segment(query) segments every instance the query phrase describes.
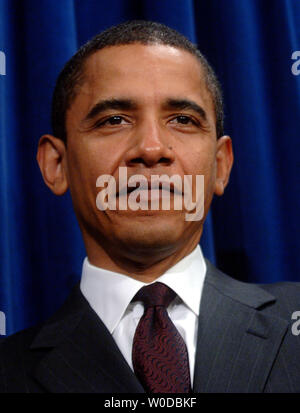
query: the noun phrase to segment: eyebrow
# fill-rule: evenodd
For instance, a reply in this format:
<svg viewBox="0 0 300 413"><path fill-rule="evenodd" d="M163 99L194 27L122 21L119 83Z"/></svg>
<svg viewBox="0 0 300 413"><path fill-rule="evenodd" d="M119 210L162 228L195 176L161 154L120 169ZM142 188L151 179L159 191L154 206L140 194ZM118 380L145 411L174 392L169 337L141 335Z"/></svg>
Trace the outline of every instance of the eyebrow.
<svg viewBox="0 0 300 413"><path fill-rule="evenodd" d="M201 118L205 121L207 121L207 118L205 110L199 105L195 102L191 100L187 99L168 99L164 105L165 109L175 109L180 110L189 109L194 111L199 114Z"/></svg>
<svg viewBox="0 0 300 413"><path fill-rule="evenodd" d="M83 121L87 121L94 118L103 112L107 110L136 110L138 106L137 103L130 99L120 99L113 98L101 100L94 105L90 110L86 116ZM199 114L201 118L205 121L207 121L206 113L204 109L194 101L187 99L181 99L171 98L167 99L163 106L165 110L173 109L180 110L189 109L194 111Z"/></svg>
<svg viewBox="0 0 300 413"><path fill-rule="evenodd" d="M110 109L119 110L133 110L137 108L137 104L131 100L129 99L119 99L111 98L113 99L109 99L101 100L94 105L88 113L85 118L84 121L92 119L103 112Z"/></svg>

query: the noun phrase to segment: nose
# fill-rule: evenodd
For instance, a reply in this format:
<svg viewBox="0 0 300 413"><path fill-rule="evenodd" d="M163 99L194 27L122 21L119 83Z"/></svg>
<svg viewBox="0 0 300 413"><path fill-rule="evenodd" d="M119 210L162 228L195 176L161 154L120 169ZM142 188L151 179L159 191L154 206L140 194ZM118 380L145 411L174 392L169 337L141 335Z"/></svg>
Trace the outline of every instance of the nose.
<svg viewBox="0 0 300 413"><path fill-rule="evenodd" d="M164 166L170 166L174 161L174 155L167 130L163 130L163 127L159 125L156 120L149 120L145 121L135 129L134 144L128 151L125 158L126 165L129 166L143 165L148 167L152 167L157 165Z"/></svg>

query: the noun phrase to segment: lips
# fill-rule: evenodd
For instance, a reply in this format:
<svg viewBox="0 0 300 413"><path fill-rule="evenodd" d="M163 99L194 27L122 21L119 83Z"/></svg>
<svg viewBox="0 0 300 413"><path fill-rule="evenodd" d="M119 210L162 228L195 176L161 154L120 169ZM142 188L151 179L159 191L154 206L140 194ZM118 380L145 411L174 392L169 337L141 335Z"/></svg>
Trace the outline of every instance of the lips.
<svg viewBox="0 0 300 413"><path fill-rule="evenodd" d="M147 182L141 181L143 182L137 182L135 186L129 186L128 184L120 189L121 190L117 192L116 196L118 197L126 195L128 195L132 192L136 190L141 191L153 191L160 190L175 194L182 195L182 189L178 186L173 184L175 183L172 182L159 180L155 181L148 180Z"/></svg>

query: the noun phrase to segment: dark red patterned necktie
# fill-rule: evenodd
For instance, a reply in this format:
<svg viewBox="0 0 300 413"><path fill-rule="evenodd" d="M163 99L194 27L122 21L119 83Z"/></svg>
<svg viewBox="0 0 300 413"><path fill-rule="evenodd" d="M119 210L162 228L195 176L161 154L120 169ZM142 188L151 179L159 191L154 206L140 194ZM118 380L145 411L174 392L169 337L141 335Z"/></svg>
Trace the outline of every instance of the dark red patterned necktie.
<svg viewBox="0 0 300 413"><path fill-rule="evenodd" d="M143 315L138 324L133 341L132 360L135 373L146 391L152 393L187 393L191 391L188 356L185 343L175 326L170 319L167 313L166 308L174 298L176 294L168 287L160 282L156 282L140 289L132 301L143 301L145 310Z"/></svg>

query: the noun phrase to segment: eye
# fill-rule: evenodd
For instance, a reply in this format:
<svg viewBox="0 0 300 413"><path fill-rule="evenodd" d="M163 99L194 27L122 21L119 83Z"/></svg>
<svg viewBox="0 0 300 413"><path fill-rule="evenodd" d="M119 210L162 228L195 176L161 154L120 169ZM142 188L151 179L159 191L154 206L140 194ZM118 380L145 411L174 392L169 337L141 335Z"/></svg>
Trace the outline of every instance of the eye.
<svg viewBox="0 0 300 413"><path fill-rule="evenodd" d="M121 116L115 115L103 120L97 122L96 127L107 126L120 125L126 122L127 123L123 117Z"/></svg>
<svg viewBox="0 0 300 413"><path fill-rule="evenodd" d="M183 115L179 115L177 116L171 120L171 123L173 123L185 125L191 124L195 125L197 124L195 120L189 116Z"/></svg>

